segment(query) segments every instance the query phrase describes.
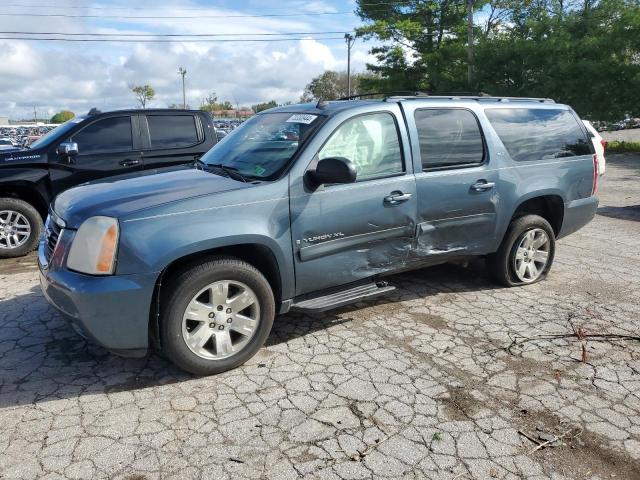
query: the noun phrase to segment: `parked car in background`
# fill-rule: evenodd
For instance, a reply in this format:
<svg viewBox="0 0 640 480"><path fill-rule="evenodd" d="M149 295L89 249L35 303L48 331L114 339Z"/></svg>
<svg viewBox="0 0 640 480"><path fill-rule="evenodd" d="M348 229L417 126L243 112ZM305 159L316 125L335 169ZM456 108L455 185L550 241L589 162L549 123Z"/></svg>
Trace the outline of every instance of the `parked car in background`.
<svg viewBox="0 0 640 480"><path fill-rule="evenodd" d="M606 167L606 163L604 154L607 143L601 136L599 133L589 121L583 119L583 122L587 129L592 142L594 146L596 155L598 160L598 175L604 175Z"/></svg>
<svg viewBox="0 0 640 480"><path fill-rule="evenodd" d="M3 137L5 138L0 138L0 151L15 150L19 149L18 148L14 140L8 137Z"/></svg>
<svg viewBox="0 0 640 480"><path fill-rule="evenodd" d="M203 156L197 167L136 178L97 182L67 190L55 199L38 254L43 294L86 335L108 349L124 356L144 356L151 342L179 367L197 374L212 374L236 367L254 355L266 340L276 315L291 310L322 311L393 290L383 279L389 273L484 256L493 279L505 286L529 285L545 278L554 260L556 240L580 229L594 217L597 207L597 161L585 126L570 108L548 100L483 97L391 97L375 101L343 101L284 106L264 111L250 119Z"/></svg>
<svg viewBox="0 0 640 480"><path fill-rule="evenodd" d="M59 126L37 140L28 149L0 152L0 258L21 256L36 248L51 201L57 194L73 186L89 181L121 174L141 175L144 170L157 170L183 164L191 164L211 148L217 141L210 115L199 111L167 109L157 110L129 110L101 112L94 109L86 115L77 117Z"/></svg>

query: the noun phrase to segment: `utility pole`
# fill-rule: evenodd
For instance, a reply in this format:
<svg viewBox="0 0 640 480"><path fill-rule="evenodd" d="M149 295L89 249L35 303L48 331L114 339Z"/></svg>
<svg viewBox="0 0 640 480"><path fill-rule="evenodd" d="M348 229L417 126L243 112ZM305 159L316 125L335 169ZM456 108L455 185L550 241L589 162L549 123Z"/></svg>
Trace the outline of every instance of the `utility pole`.
<svg viewBox="0 0 640 480"><path fill-rule="evenodd" d="M348 33L344 37L347 44L348 55L347 62L347 80L348 86L347 96L351 96L351 77L350 70L351 52L351 48L355 41L355 39L352 34Z"/></svg>
<svg viewBox="0 0 640 480"><path fill-rule="evenodd" d="M185 84L185 76L187 72L183 67L179 67L178 73L182 76L182 82L183 102L183 108L186 109L186 103Z"/></svg>
<svg viewBox="0 0 640 480"><path fill-rule="evenodd" d="M37 125L37 113L36 106L33 107L34 121L34 125Z"/></svg>
<svg viewBox="0 0 640 480"><path fill-rule="evenodd" d="M468 64L467 75L468 87L472 92L473 88L474 66L474 52L473 17L474 0L467 0L467 22L468 44Z"/></svg>

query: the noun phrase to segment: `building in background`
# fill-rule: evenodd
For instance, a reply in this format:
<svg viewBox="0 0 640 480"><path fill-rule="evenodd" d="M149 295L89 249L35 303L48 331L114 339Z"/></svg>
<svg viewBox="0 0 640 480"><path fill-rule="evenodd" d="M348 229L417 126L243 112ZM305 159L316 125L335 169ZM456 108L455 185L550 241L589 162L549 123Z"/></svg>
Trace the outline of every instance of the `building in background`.
<svg viewBox="0 0 640 480"><path fill-rule="evenodd" d="M0 125L9 125L9 118L6 116L0 116Z"/></svg>

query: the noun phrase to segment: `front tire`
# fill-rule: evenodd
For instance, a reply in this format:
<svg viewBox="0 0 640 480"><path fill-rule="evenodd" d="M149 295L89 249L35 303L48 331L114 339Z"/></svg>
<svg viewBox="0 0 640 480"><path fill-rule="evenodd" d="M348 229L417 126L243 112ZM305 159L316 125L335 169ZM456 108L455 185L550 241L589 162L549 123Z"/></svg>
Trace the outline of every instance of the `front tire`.
<svg viewBox="0 0 640 480"><path fill-rule="evenodd" d="M196 375L208 375L220 373L234 368L246 362L262 347L270 332L275 316L275 302L273 292L267 280L256 268L238 259L215 257L201 263L192 264L179 271L168 283L165 288L168 293L163 300L161 314L161 338L162 350L171 361L181 368Z"/></svg>
<svg viewBox="0 0 640 480"><path fill-rule="evenodd" d="M23 256L36 249L43 229L43 222L41 217L37 210L30 204L22 200L14 198L0 198L0 258L10 258Z"/></svg>
<svg viewBox="0 0 640 480"><path fill-rule="evenodd" d="M491 275L498 283L508 287L532 284L544 279L551 268L555 253L555 234L548 221L537 215L526 215L512 221L497 252L487 257L487 265Z"/></svg>

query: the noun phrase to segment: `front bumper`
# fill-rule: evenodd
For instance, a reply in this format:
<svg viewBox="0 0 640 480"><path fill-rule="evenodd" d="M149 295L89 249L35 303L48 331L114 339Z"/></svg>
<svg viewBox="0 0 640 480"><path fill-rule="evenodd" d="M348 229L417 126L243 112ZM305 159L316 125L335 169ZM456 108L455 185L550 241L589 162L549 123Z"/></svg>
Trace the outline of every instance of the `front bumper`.
<svg viewBox="0 0 640 480"><path fill-rule="evenodd" d="M51 262L46 261L45 246L41 241L38 257L41 289L47 300L88 337L100 345L116 354L131 357L140 357L146 354L148 347L150 309L157 274L94 276L73 272L62 267L64 251L70 242L70 238L61 237Z"/></svg>

